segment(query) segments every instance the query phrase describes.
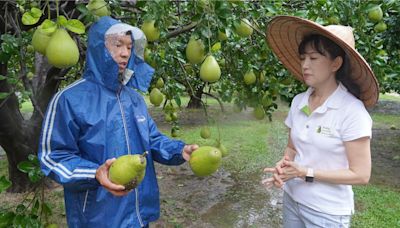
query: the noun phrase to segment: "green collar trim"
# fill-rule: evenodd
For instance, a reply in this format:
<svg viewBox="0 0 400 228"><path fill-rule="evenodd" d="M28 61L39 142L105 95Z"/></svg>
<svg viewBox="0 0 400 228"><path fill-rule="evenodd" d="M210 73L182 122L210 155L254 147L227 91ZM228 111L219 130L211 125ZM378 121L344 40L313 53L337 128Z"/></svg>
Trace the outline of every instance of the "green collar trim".
<svg viewBox="0 0 400 228"><path fill-rule="evenodd" d="M308 116L312 115L311 114L311 111L308 105L305 105L305 106L301 108L301 111L307 115Z"/></svg>

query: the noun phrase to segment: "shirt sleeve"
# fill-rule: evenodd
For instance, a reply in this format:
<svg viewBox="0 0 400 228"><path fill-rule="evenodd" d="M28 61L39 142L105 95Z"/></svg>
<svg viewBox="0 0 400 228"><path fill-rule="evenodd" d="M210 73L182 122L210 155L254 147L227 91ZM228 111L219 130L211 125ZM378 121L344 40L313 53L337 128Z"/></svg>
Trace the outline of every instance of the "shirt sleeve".
<svg viewBox="0 0 400 228"><path fill-rule="evenodd" d="M341 132L341 136L343 141L350 141L364 137L372 137L372 120L369 114L360 100L351 104L350 103L345 113L346 113L342 123Z"/></svg>

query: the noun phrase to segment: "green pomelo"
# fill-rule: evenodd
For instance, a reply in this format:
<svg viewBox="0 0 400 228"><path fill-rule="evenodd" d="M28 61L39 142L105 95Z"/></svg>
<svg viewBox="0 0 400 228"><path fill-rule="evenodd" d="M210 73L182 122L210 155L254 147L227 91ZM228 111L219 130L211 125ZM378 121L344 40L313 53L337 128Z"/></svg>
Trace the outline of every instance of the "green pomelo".
<svg viewBox="0 0 400 228"><path fill-rule="evenodd" d="M89 11L93 14L100 17L104 16L108 16L111 14L107 7L107 3L103 0L90 0L90 1L87 6L86 6Z"/></svg>
<svg viewBox="0 0 400 228"><path fill-rule="evenodd" d="M383 12L380 6L378 5L377 5L373 7L369 10L368 11L368 17L371 21L376 22L378 22L382 20L383 16Z"/></svg>
<svg viewBox="0 0 400 228"><path fill-rule="evenodd" d="M236 32L239 36L244 38L250 36L253 32L253 28L250 26L251 24L246 18L242 19L240 23L236 28Z"/></svg>
<svg viewBox="0 0 400 228"><path fill-rule="evenodd" d="M186 57L190 63L194 64L201 63L203 60L205 56L205 49L204 45L200 39L197 40L193 38L191 38L188 43L185 52L186 50Z"/></svg>
<svg viewBox="0 0 400 228"><path fill-rule="evenodd" d="M155 26L155 20L147 20L149 21L144 21L143 25L141 27L142 30L145 34L148 41L151 42L158 40L160 36L160 32Z"/></svg>
<svg viewBox="0 0 400 228"><path fill-rule="evenodd" d="M385 22L382 21L380 22L374 26L374 31L379 32L383 32L387 30L387 26Z"/></svg>
<svg viewBox="0 0 400 228"><path fill-rule="evenodd" d="M156 85L156 88L160 89L164 87L164 80L161 78L160 77L157 81L155 87Z"/></svg>
<svg viewBox="0 0 400 228"><path fill-rule="evenodd" d="M265 72L266 71L261 71L259 77L259 81L260 83L264 83L266 81Z"/></svg>
<svg viewBox="0 0 400 228"><path fill-rule="evenodd" d="M219 145L217 147L221 152L222 157L226 157L229 153L226 147L221 143L219 143Z"/></svg>
<svg viewBox="0 0 400 228"><path fill-rule="evenodd" d="M146 164L147 164L145 156L147 155L147 151L144 154L124 155L116 159L112 164L109 170L109 177L111 181L116 184L123 185L125 186L126 190L130 190L137 187L143 179L145 175Z"/></svg>
<svg viewBox="0 0 400 228"><path fill-rule="evenodd" d="M244 76L244 81L246 85L250 85L255 83L257 78L256 77L255 72L254 74L253 70L249 70L251 71L247 71Z"/></svg>
<svg viewBox="0 0 400 228"><path fill-rule="evenodd" d="M211 83L215 82L219 80L221 75L221 71L218 63L212 55L209 55L204 61L201 66L200 69L200 77L203 81Z"/></svg>
<svg viewBox="0 0 400 228"><path fill-rule="evenodd" d="M210 129L206 126L205 126L201 128L200 135L203 139L207 139L210 138L211 134Z"/></svg>
<svg viewBox="0 0 400 228"><path fill-rule="evenodd" d="M42 54L43 55L45 55L47 46L51 38L51 36L50 35L43 32L40 26L35 30L35 31L32 37L32 45L35 51L36 51Z"/></svg>
<svg viewBox="0 0 400 228"><path fill-rule="evenodd" d="M50 64L58 68L66 68L70 67L74 65L78 62L79 58L79 50L74 40L70 36L66 30L59 28L52 35L46 49L46 56L48 59Z"/></svg>
<svg viewBox="0 0 400 228"><path fill-rule="evenodd" d="M162 103L163 99L163 95L160 91L159 89L155 88L154 87L150 93L150 101L153 105L158 106Z"/></svg>
<svg viewBox="0 0 400 228"><path fill-rule="evenodd" d="M221 159L222 155L220 150L214 147L208 146L203 146L201 147L200 147L192 153L191 158L190 156L189 164L193 172L196 176L203 177L213 174L219 167L221 163Z"/></svg>
<svg viewBox="0 0 400 228"><path fill-rule="evenodd" d="M259 120L261 120L265 117L265 113L263 108L259 106L255 108L254 107L253 113L254 117Z"/></svg>

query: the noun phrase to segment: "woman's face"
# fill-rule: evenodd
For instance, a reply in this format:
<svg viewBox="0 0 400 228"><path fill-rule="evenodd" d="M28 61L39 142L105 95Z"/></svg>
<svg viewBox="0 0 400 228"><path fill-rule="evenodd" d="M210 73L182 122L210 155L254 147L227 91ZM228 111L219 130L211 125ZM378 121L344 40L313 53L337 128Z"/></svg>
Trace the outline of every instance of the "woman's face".
<svg viewBox="0 0 400 228"><path fill-rule="evenodd" d="M314 87L318 87L321 85L328 83L336 83L335 76L336 71L340 68L342 62L340 56L332 60L329 54L323 55L313 48L310 44L305 47L305 53L300 55L301 64L303 77L304 82L309 86Z"/></svg>

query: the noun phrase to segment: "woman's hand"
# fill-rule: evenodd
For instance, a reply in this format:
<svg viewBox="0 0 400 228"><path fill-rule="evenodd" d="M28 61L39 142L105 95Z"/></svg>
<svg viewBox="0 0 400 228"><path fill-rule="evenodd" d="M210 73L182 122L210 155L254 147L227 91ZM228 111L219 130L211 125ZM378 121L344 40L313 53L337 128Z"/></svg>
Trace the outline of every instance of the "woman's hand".
<svg viewBox="0 0 400 228"><path fill-rule="evenodd" d="M107 190L111 193L116 196L122 196L127 195L130 191L126 191L124 186L115 184L110 181L108 175L111 164L116 160L114 157L113 159L109 159L102 165L96 170L96 178L101 185Z"/></svg>
<svg viewBox="0 0 400 228"><path fill-rule="evenodd" d="M185 160L188 161L190 160L190 157L193 152L194 151L200 147L196 144L187 144L189 145L185 145L182 152L182 155Z"/></svg>
<svg viewBox="0 0 400 228"><path fill-rule="evenodd" d="M273 174L272 175L272 176L268 178L262 180L262 184L266 186L268 188L274 185L275 187L280 188L282 187L284 182L281 177L282 173L283 175L284 161L288 161L290 159L289 156L285 155L281 160L276 163L275 167L268 167L264 169L264 172Z"/></svg>

